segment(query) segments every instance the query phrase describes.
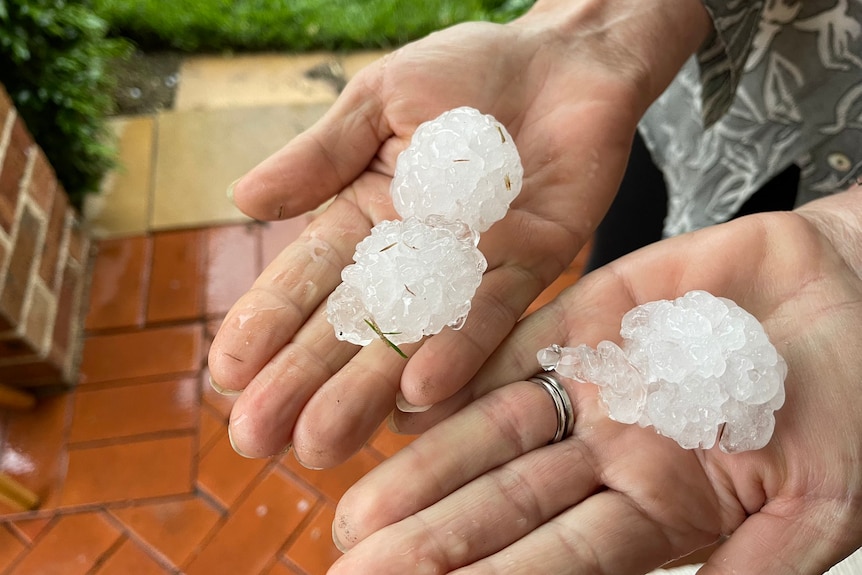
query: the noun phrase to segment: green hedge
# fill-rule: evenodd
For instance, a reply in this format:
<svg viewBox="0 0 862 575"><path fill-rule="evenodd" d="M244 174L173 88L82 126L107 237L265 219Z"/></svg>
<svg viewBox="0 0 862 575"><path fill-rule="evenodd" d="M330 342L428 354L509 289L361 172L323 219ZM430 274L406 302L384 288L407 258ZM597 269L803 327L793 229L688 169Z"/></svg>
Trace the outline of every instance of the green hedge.
<svg viewBox="0 0 862 575"><path fill-rule="evenodd" d="M0 0L0 78L37 143L42 147L74 204L80 207L84 194L97 190L103 174L114 165L114 154L105 119L112 108L112 82L106 66L114 59L128 53L128 44L122 40L106 39L107 27L105 22L94 14L90 2L83 0Z"/></svg>
<svg viewBox="0 0 862 575"><path fill-rule="evenodd" d="M317 49L344 49L395 46L458 22L477 19L501 21L510 19L532 5L532 0L201 0L191 2L177 2L169 0L96 0L97 13L109 21L112 32L131 38L144 49L176 49L186 51L258 50L282 50L301 51Z"/></svg>

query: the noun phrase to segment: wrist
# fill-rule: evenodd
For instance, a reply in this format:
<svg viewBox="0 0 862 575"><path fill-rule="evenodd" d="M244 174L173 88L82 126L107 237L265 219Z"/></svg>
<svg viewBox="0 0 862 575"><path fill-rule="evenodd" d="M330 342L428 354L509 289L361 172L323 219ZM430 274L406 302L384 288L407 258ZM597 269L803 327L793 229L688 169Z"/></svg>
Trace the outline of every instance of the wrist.
<svg viewBox="0 0 862 575"><path fill-rule="evenodd" d="M565 45L577 57L588 57L602 62L610 69L632 84L644 110L665 90L687 59L696 52L713 31L712 23L706 10L700 0L656 0L649 2L638 0L538 0L530 11L511 23L514 27L539 33L549 40L555 40Z"/></svg>
<svg viewBox="0 0 862 575"><path fill-rule="evenodd" d="M835 251L854 272L858 278L862 278L862 185L855 185L846 191L811 202L795 210L797 214L804 218L819 231L822 236L830 243Z"/></svg>

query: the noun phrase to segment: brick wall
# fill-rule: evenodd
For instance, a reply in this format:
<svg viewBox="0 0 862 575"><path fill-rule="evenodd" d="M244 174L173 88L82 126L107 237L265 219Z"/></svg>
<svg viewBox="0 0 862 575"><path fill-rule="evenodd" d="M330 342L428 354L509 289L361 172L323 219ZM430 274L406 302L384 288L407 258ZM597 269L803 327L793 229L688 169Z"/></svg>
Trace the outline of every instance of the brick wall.
<svg viewBox="0 0 862 575"><path fill-rule="evenodd" d="M88 275L90 241L41 149L35 144L4 89L0 84L0 383L22 387L70 385L76 381L80 353L83 306Z"/></svg>

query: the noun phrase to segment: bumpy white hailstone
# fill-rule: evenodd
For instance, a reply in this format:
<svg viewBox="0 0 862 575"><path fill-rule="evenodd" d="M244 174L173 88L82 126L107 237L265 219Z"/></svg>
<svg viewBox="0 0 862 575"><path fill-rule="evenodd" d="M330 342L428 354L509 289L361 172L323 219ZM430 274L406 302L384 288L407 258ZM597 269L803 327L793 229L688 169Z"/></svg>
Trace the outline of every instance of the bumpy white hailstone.
<svg viewBox="0 0 862 575"><path fill-rule="evenodd" d="M722 450L728 453L759 449L767 444L774 430L774 412L784 404L784 382L787 372L786 363L770 342L757 319L729 299L715 297L705 291L693 291L673 301L661 300L638 306L624 316L621 329L622 347L608 341L599 342L596 351L584 345L573 348L549 347L537 353L543 367L580 382L592 382L600 387L600 394L613 420L653 427L661 434L674 439L684 448L711 448L715 443L718 430L724 425L719 443Z"/></svg>
<svg viewBox="0 0 862 575"><path fill-rule="evenodd" d="M477 232L483 232L505 215L511 202L519 193L522 185L523 169L513 139L503 125L490 116L467 106L447 111L435 119L421 124L415 132L408 148L398 156L391 192L395 209L402 218L414 216L423 219L433 214L453 221L460 220Z"/></svg>
<svg viewBox="0 0 862 575"><path fill-rule="evenodd" d="M424 336L438 333L446 326L458 329L463 325L487 264L477 247L479 234L505 215L509 205L521 188L523 170L513 140L504 127L491 117L470 108L458 108L420 126L416 131L409 147L399 156L391 189L394 205L403 221L384 221L374 227L370 235L357 246L353 264L342 270L342 284L328 297L326 314L339 339L364 346L381 337L394 345L418 341Z"/></svg>
<svg viewBox="0 0 862 575"><path fill-rule="evenodd" d="M448 325L457 329L462 325L471 306L471 301L487 265L485 258L476 246L479 236L463 224L431 218L425 222L413 217L403 221L384 221L373 228L372 233L357 246L354 263L342 271L343 283L333 292L327 303L327 317L335 327L337 337L359 345L366 345L380 336L372 327L374 326L396 345L420 340L423 336L437 333Z"/></svg>

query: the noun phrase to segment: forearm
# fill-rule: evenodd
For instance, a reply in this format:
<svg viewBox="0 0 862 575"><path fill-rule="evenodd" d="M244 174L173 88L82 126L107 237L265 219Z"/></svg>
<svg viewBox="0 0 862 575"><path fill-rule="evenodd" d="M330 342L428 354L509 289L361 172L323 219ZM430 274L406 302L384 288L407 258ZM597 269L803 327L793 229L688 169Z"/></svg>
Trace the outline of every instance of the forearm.
<svg viewBox="0 0 862 575"><path fill-rule="evenodd" d="M700 47L713 31L712 23L706 10L700 0L658 0L647 2L639 0L538 0L532 9L521 18L513 22L513 26L538 30L568 43L575 54L585 50L594 58L605 61L609 66L631 82L645 107L652 103L668 86L684 63Z"/></svg>
<svg viewBox="0 0 862 575"><path fill-rule="evenodd" d="M835 250L855 273L858 277L862 278L862 185L855 185L846 191L806 204L795 211L801 215L814 225L825 238L831 243Z"/></svg>

